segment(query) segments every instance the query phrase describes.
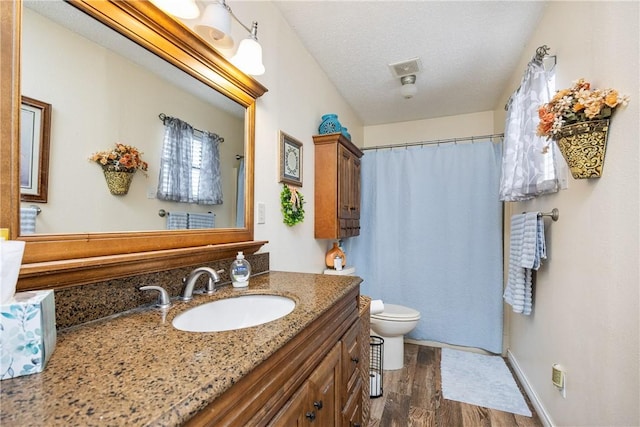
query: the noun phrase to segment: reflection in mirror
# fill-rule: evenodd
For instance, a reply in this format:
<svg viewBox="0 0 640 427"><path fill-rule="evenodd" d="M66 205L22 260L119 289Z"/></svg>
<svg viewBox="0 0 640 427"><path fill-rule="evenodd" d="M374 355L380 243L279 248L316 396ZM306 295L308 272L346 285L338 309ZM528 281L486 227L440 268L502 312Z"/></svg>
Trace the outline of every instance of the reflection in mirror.
<svg viewBox="0 0 640 427"><path fill-rule="evenodd" d="M36 221L36 234L161 230L166 229L171 212L215 213L215 228L243 227L244 209L242 159L245 153L245 108L62 1L26 1L23 15L22 38L22 94L51 104L51 125L47 204L40 203L41 212ZM204 205L169 202L156 199L162 146L165 128L159 114L179 118L197 129L219 134L225 140L219 147L223 202L216 205ZM127 195L114 196L110 193L101 167L87 159L94 153L111 149L117 142L133 146L142 152L142 159L148 163L148 177L138 171L134 176ZM169 211L169 216L160 217L160 210Z"/></svg>

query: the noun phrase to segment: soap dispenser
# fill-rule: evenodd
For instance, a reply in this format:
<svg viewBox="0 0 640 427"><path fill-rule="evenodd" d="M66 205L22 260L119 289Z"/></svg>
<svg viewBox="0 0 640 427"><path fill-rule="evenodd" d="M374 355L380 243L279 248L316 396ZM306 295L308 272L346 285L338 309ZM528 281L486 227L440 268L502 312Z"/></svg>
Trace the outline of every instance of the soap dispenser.
<svg viewBox="0 0 640 427"><path fill-rule="evenodd" d="M230 269L230 278L231 278L233 287L237 288L241 288L249 286L249 279L251 272L251 267L249 263L245 258L242 251L239 251L235 259L232 263Z"/></svg>

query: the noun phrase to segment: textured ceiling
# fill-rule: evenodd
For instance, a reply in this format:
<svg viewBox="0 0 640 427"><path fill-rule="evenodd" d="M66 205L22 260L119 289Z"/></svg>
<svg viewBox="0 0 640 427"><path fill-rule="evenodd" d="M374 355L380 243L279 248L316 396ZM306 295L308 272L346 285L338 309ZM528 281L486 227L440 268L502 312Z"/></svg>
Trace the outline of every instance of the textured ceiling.
<svg viewBox="0 0 640 427"><path fill-rule="evenodd" d="M523 49L526 45L543 12L545 2L535 1L287 1L275 0L275 4L329 78L366 125L371 125L439 117L484 111L494 109L517 65ZM417 74L417 93L412 99L404 99L400 93L400 79L393 76L388 64L404 61L418 56L422 64L422 71Z"/></svg>

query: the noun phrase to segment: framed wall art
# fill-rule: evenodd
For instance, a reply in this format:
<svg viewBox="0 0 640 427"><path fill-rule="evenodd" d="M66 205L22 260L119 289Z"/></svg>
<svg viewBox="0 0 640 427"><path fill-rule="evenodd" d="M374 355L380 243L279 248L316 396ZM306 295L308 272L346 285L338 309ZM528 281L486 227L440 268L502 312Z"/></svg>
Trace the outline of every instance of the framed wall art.
<svg viewBox="0 0 640 427"><path fill-rule="evenodd" d="M299 141L284 132L280 131L280 182L286 183L292 185L302 187L302 164L303 144Z"/></svg>
<svg viewBox="0 0 640 427"><path fill-rule="evenodd" d="M20 183L21 201L25 201L47 203L50 137L51 117L51 104L46 103L23 95L21 99L20 128Z"/></svg>

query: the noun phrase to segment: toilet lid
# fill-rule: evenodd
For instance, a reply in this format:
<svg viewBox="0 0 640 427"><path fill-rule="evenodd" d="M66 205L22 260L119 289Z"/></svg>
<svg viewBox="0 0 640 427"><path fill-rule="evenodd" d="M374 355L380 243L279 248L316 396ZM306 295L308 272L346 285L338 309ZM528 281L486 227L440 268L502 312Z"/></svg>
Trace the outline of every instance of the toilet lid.
<svg viewBox="0 0 640 427"><path fill-rule="evenodd" d="M382 320L410 321L420 319L420 313L413 309L404 306L392 304L388 304L384 303L384 310L382 313L372 314L371 317Z"/></svg>

